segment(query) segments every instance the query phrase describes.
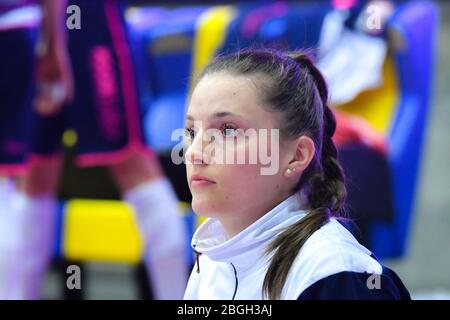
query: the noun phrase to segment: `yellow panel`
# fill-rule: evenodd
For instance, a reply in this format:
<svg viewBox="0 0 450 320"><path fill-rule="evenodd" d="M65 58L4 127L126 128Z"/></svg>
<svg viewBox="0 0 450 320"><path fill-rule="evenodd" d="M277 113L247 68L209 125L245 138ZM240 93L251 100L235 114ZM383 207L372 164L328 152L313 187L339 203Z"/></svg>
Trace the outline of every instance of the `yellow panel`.
<svg viewBox="0 0 450 320"><path fill-rule="evenodd" d="M195 222L196 222L195 225L195 229L197 229L203 222L207 220L207 217L201 216L197 216L196 214L195 219L196 217Z"/></svg>
<svg viewBox="0 0 450 320"><path fill-rule="evenodd" d="M193 52L193 74L191 75L191 82L193 79L193 75L199 74L208 63L212 60L218 49L222 46L225 39L228 26L235 16L236 14L236 9L232 6L215 6L203 13L199 19L196 29ZM192 81L190 87L192 90Z"/></svg>
<svg viewBox="0 0 450 320"><path fill-rule="evenodd" d="M384 136L387 136L391 125L398 101L398 93L397 82L395 72L395 67L391 57L388 56L383 67L383 83L380 87L370 90L365 91L360 94L352 101L346 104L335 106L339 110L355 115L361 116L369 122L374 128L378 132Z"/></svg>
<svg viewBox="0 0 450 320"><path fill-rule="evenodd" d="M181 200L178 204L181 211L183 215L186 215L189 211L190 213L190 204L187 202L182 202Z"/></svg>
<svg viewBox="0 0 450 320"><path fill-rule="evenodd" d="M143 246L131 209L126 203L119 201L97 200L72 200L67 203L64 228L63 243L63 250L67 258L77 260L104 261L134 263L139 262L141 255Z"/></svg>
<svg viewBox="0 0 450 320"><path fill-rule="evenodd" d="M65 256L70 259L84 261L99 261L129 263L136 263L141 259L143 244L130 206L121 201L74 199L67 203L65 211L65 220L63 228L63 251ZM184 202L178 202L183 214L189 210L189 204Z"/></svg>

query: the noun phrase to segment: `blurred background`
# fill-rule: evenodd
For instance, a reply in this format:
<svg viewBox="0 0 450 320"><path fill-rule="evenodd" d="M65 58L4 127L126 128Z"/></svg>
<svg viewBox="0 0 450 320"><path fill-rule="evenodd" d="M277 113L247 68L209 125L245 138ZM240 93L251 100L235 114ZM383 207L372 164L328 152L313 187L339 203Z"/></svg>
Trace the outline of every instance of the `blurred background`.
<svg viewBox="0 0 450 320"><path fill-rule="evenodd" d="M450 272L448 272L450 264L450 251L445 244L449 239L450 220L446 208L450 202L448 195L450 194L450 182L445 172L450 156L449 148L445 146L445 140L449 133L449 129L445 122L450 116L448 105L449 95L448 84L450 80L450 63L446 57L450 54L450 3L444 1L436 2L440 11L436 42L436 57L434 82L430 104L430 115L425 136L425 140L416 199L408 242L408 247L404 256L396 259L387 259L386 263L397 270L401 275L411 290L414 297L418 299L450 299Z"/></svg>
<svg viewBox="0 0 450 320"><path fill-rule="evenodd" d="M450 117L450 4L446 1L221 1L135 1L123 1L123 16L135 65L140 105L144 112L143 122L147 143L155 150L177 194L184 221L189 231L186 241L186 259L193 265L190 237L202 219L195 216L189 206L190 198L183 165L176 165L171 161L170 152L177 142L170 139L172 131L183 126L185 104L190 88L190 78L216 55L249 46L266 46L284 49L312 48L317 63L327 79L331 90L330 101L338 116L338 127L335 139L348 178L349 212L358 227L357 237L388 266L394 269L410 291L413 299L450 299L450 218L447 208L450 203L450 176L446 167L450 163L449 128L446 122ZM69 127L63 135L64 155L63 175L59 184L58 229L52 264L46 277L43 292L43 299L147 299L152 297L147 275L141 261L142 250L136 226L130 223L131 210L122 203L117 189L104 167L80 168L75 165L77 132ZM82 273L82 290L68 290L66 267L73 264L80 266ZM81 6L81 27L83 27L83 10L90 8Z"/></svg>

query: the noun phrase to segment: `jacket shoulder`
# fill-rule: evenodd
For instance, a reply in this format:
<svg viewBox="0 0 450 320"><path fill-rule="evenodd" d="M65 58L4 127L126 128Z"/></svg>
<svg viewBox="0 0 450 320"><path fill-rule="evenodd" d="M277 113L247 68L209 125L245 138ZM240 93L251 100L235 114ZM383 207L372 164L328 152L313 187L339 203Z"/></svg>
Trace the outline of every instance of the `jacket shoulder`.
<svg viewBox="0 0 450 320"><path fill-rule="evenodd" d="M381 275L346 271L331 275L314 283L300 294L297 300L410 300L410 294L397 275L390 269L383 267L383 272Z"/></svg>
<svg viewBox="0 0 450 320"><path fill-rule="evenodd" d="M287 299L296 299L308 288L315 283L333 275L344 273L350 273L365 274L369 276L373 274L381 275L383 272L383 266L372 256L370 251L359 243L348 230L344 227L336 220L332 219L328 223L311 235L299 252L292 266L287 278L282 294Z"/></svg>

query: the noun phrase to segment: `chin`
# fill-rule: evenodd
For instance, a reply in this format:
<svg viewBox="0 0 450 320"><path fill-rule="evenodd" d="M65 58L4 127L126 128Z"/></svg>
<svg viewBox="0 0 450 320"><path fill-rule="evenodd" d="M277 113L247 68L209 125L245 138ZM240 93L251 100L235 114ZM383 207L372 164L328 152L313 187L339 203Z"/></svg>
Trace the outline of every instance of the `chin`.
<svg viewBox="0 0 450 320"><path fill-rule="evenodd" d="M217 216L217 202L216 202L211 199L200 199L200 197L193 196L192 202L191 205L193 210L197 215L207 217L213 217Z"/></svg>

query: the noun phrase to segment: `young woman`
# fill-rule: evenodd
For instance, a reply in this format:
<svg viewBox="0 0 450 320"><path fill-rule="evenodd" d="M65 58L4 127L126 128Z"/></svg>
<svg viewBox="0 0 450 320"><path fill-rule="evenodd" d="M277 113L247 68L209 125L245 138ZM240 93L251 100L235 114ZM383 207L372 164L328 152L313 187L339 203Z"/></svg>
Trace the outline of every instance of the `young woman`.
<svg viewBox="0 0 450 320"><path fill-rule="evenodd" d="M198 256L185 293L186 299L410 299L409 293L395 273L380 264L367 248L361 246L339 220L346 196L344 177L332 138L336 125L334 116L327 104L328 94L325 80L305 53L284 53L273 49L247 50L217 58L202 73L192 94L186 117L187 148L186 153L188 181L193 196L192 207L197 214L209 217L194 234L192 245ZM262 174L264 165L261 161L238 163L216 159L219 153L229 160L243 154L249 157L256 149L261 154L271 154L277 170L274 174ZM263 134L247 135L249 129ZM259 148L249 148L253 144Z"/></svg>

